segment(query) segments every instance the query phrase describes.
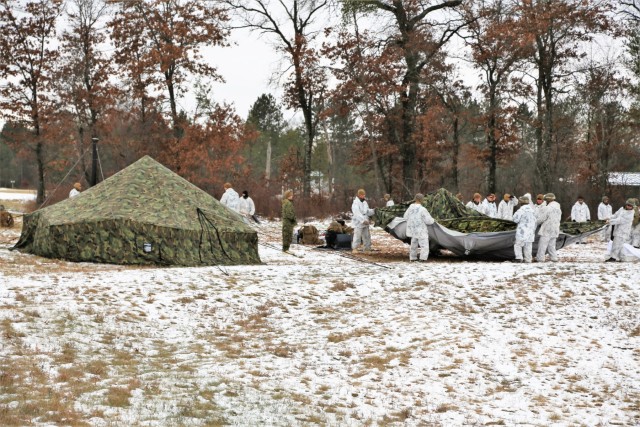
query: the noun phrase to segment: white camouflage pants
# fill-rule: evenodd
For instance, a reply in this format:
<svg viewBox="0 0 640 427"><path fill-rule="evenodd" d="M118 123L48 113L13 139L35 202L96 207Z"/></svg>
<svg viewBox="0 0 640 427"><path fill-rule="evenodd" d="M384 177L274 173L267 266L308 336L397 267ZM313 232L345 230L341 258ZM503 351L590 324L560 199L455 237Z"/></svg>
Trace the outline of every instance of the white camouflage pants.
<svg viewBox="0 0 640 427"><path fill-rule="evenodd" d="M556 244L557 237L540 236L538 244L537 257L536 257L538 262L544 262L546 253L548 252L551 261L557 261Z"/></svg>
<svg viewBox="0 0 640 427"><path fill-rule="evenodd" d="M606 243L608 243L611 238L611 226L607 224L603 231L603 241Z"/></svg>
<svg viewBox="0 0 640 427"><path fill-rule="evenodd" d="M629 238L624 238L620 236L614 236L614 240L612 242L611 251L610 256L619 261L623 261L624 248L624 244L629 242Z"/></svg>
<svg viewBox="0 0 640 427"><path fill-rule="evenodd" d="M631 236L631 245L635 247L640 247L640 224L638 224L632 229Z"/></svg>
<svg viewBox="0 0 640 427"><path fill-rule="evenodd" d="M516 239L514 246L514 251L516 260L523 260L523 251L524 253L524 261L531 264L532 258L532 250L533 242L527 242L521 241Z"/></svg>
<svg viewBox="0 0 640 427"><path fill-rule="evenodd" d="M419 257L421 261L427 261L429 253L429 237L421 238L411 237L410 256L411 261L418 259L418 250L420 253Z"/></svg>
<svg viewBox="0 0 640 427"><path fill-rule="evenodd" d="M352 244L352 250L356 250L362 245L364 246L364 250L371 250L371 238L369 226L364 227L358 227L354 229L353 239Z"/></svg>

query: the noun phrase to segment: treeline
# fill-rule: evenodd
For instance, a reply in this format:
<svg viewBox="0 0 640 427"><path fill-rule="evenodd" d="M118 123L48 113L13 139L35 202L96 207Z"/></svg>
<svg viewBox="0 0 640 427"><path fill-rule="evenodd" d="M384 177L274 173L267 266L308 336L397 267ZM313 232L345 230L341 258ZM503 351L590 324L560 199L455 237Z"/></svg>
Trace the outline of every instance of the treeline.
<svg viewBox="0 0 640 427"><path fill-rule="evenodd" d="M291 0L280 2L265 0L0 0L0 107L5 124L0 137L0 186L37 187L39 201L61 199L75 180L91 185L91 148L95 139L100 151L99 176L109 176L147 153L214 196L220 196L223 183L230 180L239 191L247 189L265 212L278 212L275 195L290 187L303 197L304 211L343 209L360 186L376 198L390 192L396 200L406 200L417 191L428 192L443 186L468 198L475 192L554 192L567 202L581 192L592 205L604 194L622 198L628 194L609 186L608 173L640 171L640 147L638 140L640 77L640 4L635 1L581 0ZM240 117L233 107L215 102L210 83L223 81L216 69L216 60L205 56L207 46L228 46L232 30L249 27L270 40L282 60L282 99L258 93L247 118ZM283 118L284 109L299 111L300 123L287 123ZM195 96L194 108L181 108L181 98Z"/></svg>

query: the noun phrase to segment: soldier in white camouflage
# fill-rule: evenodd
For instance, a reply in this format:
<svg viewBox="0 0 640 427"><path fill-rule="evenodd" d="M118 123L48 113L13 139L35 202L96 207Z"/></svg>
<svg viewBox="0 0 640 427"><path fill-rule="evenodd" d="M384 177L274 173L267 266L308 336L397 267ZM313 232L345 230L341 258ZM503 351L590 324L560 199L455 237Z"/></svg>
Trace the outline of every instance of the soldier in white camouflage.
<svg viewBox="0 0 640 427"><path fill-rule="evenodd" d="M547 204L540 212L536 219L537 223L541 225L540 229L538 233L540 237L538 242L537 261L543 263L548 252L551 262L558 262L556 250L556 240L560 233L560 226L562 215L560 204L556 200L554 193L548 193L543 197Z"/></svg>

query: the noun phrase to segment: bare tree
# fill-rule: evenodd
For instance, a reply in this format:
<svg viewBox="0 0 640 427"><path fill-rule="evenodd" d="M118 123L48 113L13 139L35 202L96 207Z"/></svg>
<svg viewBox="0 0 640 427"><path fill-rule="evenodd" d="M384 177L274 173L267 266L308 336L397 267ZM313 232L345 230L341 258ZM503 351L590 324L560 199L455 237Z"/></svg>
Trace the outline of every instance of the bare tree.
<svg viewBox="0 0 640 427"><path fill-rule="evenodd" d="M420 128L418 118L421 111L421 98L432 67L439 68L435 63L442 62L443 48L449 41L467 23L460 17L453 17L445 12L455 10L463 4L463 0L434 1L410 0L341 0L346 13L375 13L380 16L389 18L390 24L387 31L382 34L380 43L390 54L384 56L395 62L400 73L395 83L397 99L394 114L398 123L393 125L394 131L390 133L393 145L397 147L402 173L403 197L416 193L421 184L418 156L418 145Z"/></svg>
<svg viewBox="0 0 640 427"><path fill-rule="evenodd" d="M532 57L532 62L535 68L535 83L537 115L536 138L537 142L536 169L540 186L546 190L552 190L555 183L555 173L549 160L554 150L555 135L557 125L555 111L556 98L559 93L559 84L571 74L570 63L581 55L580 44L592 40L595 34L611 28L612 22L610 14L611 2L596 0L520 0L527 30L533 35L535 42L535 51Z"/></svg>
<svg viewBox="0 0 640 427"><path fill-rule="evenodd" d="M247 28L272 37L278 49L284 56L291 72L285 84L285 97L288 105L303 113L306 136L303 165L303 196L309 198L311 191L311 159L320 116L318 114L324 101L326 89L326 75L320 64L320 55L318 49L313 44L320 31L314 28L316 20L328 5L329 0L292 0L286 4L282 1L256 0L224 0L234 10L241 21L240 28Z"/></svg>
<svg viewBox="0 0 640 427"><path fill-rule="evenodd" d="M78 149L85 177L91 186L97 184L97 161L96 142L98 138L98 121L105 109L112 105L114 88L109 79L114 71L110 58L104 53L107 36L105 26L109 10L104 0L70 0L68 9L69 25L63 36L63 47L62 64L58 82L62 99L73 111L78 131ZM88 140L92 141L93 154L91 172L87 167L84 154L88 146Z"/></svg>

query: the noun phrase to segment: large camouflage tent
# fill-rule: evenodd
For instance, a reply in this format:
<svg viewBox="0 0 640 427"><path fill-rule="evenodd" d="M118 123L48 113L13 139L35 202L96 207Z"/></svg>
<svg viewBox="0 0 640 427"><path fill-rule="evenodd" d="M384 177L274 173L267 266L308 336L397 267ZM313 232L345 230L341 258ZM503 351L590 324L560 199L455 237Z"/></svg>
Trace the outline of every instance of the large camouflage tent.
<svg viewBox="0 0 640 427"><path fill-rule="evenodd" d="M447 249L457 255L471 256L500 259L513 259L515 256L513 248L517 224L507 220L491 218L465 206L452 193L442 188L426 195L423 204L437 222L429 227L430 250L435 252L439 249ZM406 237L406 223L402 217L407 209L411 202L407 202L375 210L375 223L397 238L409 244L410 238ZM580 239L601 230L605 224L602 220L587 223L561 222L561 232L556 244L557 249L576 242ZM538 235L534 243L534 254L537 248Z"/></svg>
<svg viewBox="0 0 640 427"><path fill-rule="evenodd" d="M230 210L208 194L150 158L145 157L77 196L39 210L25 216L21 237L13 249L46 257L74 261L122 264L140 264L190 266L213 265L256 264L261 262L258 253L258 237L255 230L243 222L240 215Z"/></svg>

